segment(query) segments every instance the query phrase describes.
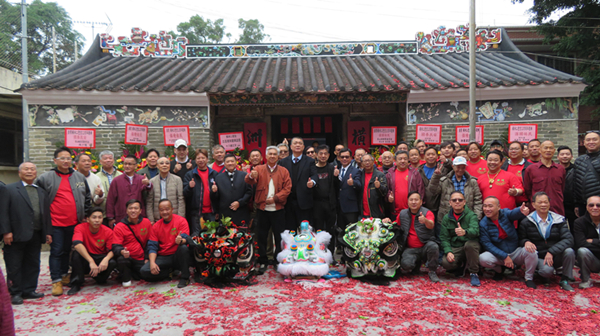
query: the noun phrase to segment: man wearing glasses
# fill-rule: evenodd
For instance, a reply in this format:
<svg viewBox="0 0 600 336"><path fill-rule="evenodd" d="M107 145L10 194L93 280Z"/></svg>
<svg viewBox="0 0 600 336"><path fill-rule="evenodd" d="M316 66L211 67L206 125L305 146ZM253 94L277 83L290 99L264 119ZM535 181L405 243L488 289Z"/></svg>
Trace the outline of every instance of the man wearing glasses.
<svg viewBox="0 0 600 336"><path fill-rule="evenodd" d="M585 205L587 199L592 196L600 195L600 131L588 131L585 136L584 141L584 145L588 153L578 157L574 163L575 167L573 173L573 181L570 185L575 204L575 214L578 216L584 216L586 209Z"/></svg>
<svg viewBox="0 0 600 336"><path fill-rule="evenodd" d="M587 213L583 216L574 221L574 240L577 251L577 258L580 268L581 283L578 288L585 289L592 287L593 282L590 278L590 274L600 272L600 234L599 230L600 220L600 196L593 196L588 198L587 203Z"/></svg>
<svg viewBox="0 0 600 336"><path fill-rule="evenodd" d="M450 202L451 210L448 214L444 216L441 222L440 240L444 256L442 260L442 266L448 271L455 271L455 276L461 276L465 274L465 264L470 274L470 282L472 286L479 287L481 284L478 276L479 266L479 253L480 249L479 240L479 228L477 215L466 206L465 198L462 192L458 191L453 191L450 196Z"/></svg>
<svg viewBox="0 0 600 336"><path fill-rule="evenodd" d="M50 214L52 225L52 241L49 261L50 273L52 281L52 295L59 296L63 294L63 285L70 284L69 269L69 257L74 229L77 224L84 222L87 212L91 206L91 194L85 176L71 168L72 156L70 149L66 147L61 147L54 151L54 163L57 167L41 175L36 182L38 186L45 190L48 194L50 203Z"/></svg>

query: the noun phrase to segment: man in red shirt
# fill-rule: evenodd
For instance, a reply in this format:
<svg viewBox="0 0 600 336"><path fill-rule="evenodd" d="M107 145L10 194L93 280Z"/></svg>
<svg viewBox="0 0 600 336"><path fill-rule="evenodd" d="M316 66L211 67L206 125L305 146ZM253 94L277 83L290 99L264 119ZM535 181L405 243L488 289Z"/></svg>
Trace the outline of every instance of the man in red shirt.
<svg viewBox="0 0 600 336"><path fill-rule="evenodd" d="M80 291L84 281L85 274L88 273L99 284L104 284L108 279L112 271L117 266L112 253L113 234L112 230L103 225L104 216L101 207L95 207L90 210L87 222L77 225L74 231L73 238L73 243L74 249L71 260L72 268L71 288L67 294L73 295Z"/></svg>
<svg viewBox="0 0 600 336"><path fill-rule="evenodd" d="M146 218L141 217L141 201L134 199L128 201L126 205L127 211L127 217L122 220L114 228L113 250L117 263L117 268L120 274L123 287L131 286L132 275L135 280L140 280L140 270L145 263L149 261L145 252L149 236L149 232L152 226L151 222Z"/></svg>
<svg viewBox="0 0 600 336"><path fill-rule="evenodd" d="M399 244L404 247L401 258L401 267L406 271L418 274L422 263L427 260L429 271L428 276L433 283L441 282L436 272L438 266L439 250L439 245L434 231L435 219L433 212L422 206L423 202L421 196L418 192L410 192L408 196L408 208L401 211L397 220L402 228L402 236L399 241ZM385 219L384 222L389 222L389 219Z"/></svg>
<svg viewBox="0 0 600 336"><path fill-rule="evenodd" d="M386 175L389 190L388 193L388 202L393 204L392 209L392 214L395 219L397 217L401 210L408 208L408 193L411 191L416 191L420 194L425 194L425 187L417 169L412 168L409 163L409 154L405 151L396 151L395 158L396 166L388 171Z"/></svg>
<svg viewBox="0 0 600 336"><path fill-rule="evenodd" d="M469 174L474 177L479 179L479 177L486 174L488 170L486 160L481 158L481 150L482 148L480 144L476 142L472 142L467 145L468 164L466 170Z"/></svg>
<svg viewBox="0 0 600 336"><path fill-rule="evenodd" d="M507 208L512 209L516 208L516 197L522 195L524 193L521 181L517 176L513 174L500 169L504 158L504 155L499 150L495 150L488 153L487 158L487 170L486 174L479 175L478 180L477 180L483 199L485 199L490 196L494 196L499 199L501 209Z"/></svg>
<svg viewBox="0 0 600 336"><path fill-rule="evenodd" d="M507 171L516 175L519 179L523 180L522 175L526 168L532 164L523 157L524 149L524 145L518 141L514 141L509 144L508 153L509 159L504 162L501 168L502 170Z"/></svg>
<svg viewBox="0 0 600 336"><path fill-rule="evenodd" d="M188 209L189 225L192 238L198 235L201 229L201 220L208 221L214 221L217 219L215 209L216 207L212 204L210 196L210 190L218 173L208 166L208 151L199 147L196 151L196 167L192 170L188 172L183 180L183 193L186 200L186 209Z"/></svg>
<svg viewBox="0 0 600 336"><path fill-rule="evenodd" d="M566 178L566 171L563 166L552 161L553 156L555 152L555 148L552 141L547 140L542 143L541 148L541 161L530 166L525 171L523 179L523 183L526 194L530 200L537 192L542 191L546 193L550 200L550 211L557 213L563 216L565 216L563 191L565 186Z"/></svg>
<svg viewBox="0 0 600 336"><path fill-rule="evenodd" d="M148 251L149 261L143 265L140 271L142 279L150 282L161 281L168 278L172 269L178 269L181 273L180 281L177 287L180 288L186 287L189 283L190 274L189 267L191 263L191 255L188 247L189 231L188 223L183 217L173 214L172 203L168 200L162 200L159 204L159 211L161 216L161 220L157 221L150 230L147 247Z"/></svg>

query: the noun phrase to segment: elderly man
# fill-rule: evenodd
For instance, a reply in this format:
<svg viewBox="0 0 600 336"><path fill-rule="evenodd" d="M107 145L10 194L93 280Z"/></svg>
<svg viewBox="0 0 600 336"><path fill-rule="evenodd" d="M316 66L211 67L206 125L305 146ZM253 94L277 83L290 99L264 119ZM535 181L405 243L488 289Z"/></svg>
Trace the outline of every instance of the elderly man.
<svg viewBox="0 0 600 336"><path fill-rule="evenodd" d="M360 212L359 213L361 218L367 218L371 217L378 218L385 218L384 207L384 202L386 202L387 194L388 191L387 180L384 174L374 168L374 158L369 154L365 154L362 158L362 162L364 171L360 177L360 184L363 186L362 191L362 198L359 204L360 208Z"/></svg>
<svg viewBox="0 0 600 336"><path fill-rule="evenodd" d="M382 166L378 167L377 169L385 174L387 174L388 171L394 167L394 158L393 154L389 151L386 151L380 155L381 158Z"/></svg>
<svg viewBox="0 0 600 336"><path fill-rule="evenodd" d="M52 226L50 215L49 197L45 191L34 183L37 176L36 166L30 162L24 162L19 167L19 177L21 181L6 186L0 185L0 233L5 244L3 248L7 274L10 285L9 291L12 297L11 302L15 304L22 304L24 299L43 298L44 294L36 292L40 270L40 255L42 243L52 243Z"/></svg>
<svg viewBox="0 0 600 336"><path fill-rule="evenodd" d="M362 157L367 153L365 149L361 148L359 148L355 150L354 156L354 160L353 164L356 168L361 169L363 169L362 162Z"/></svg>
<svg viewBox="0 0 600 336"><path fill-rule="evenodd" d="M501 166L503 161L504 155L495 149L487 154L487 172L479 176L477 181L483 198L484 200L489 196L495 196L500 202L500 207L512 209L516 207L516 197L524 194L521 180L511 173L501 170Z"/></svg>
<svg viewBox="0 0 600 336"><path fill-rule="evenodd" d="M529 162L534 163L538 163L541 159L541 151L540 153L541 142L537 139L531 139L528 144Z"/></svg>
<svg viewBox="0 0 600 336"><path fill-rule="evenodd" d="M109 228L113 228L114 224L127 216L126 207L126 203L131 199L143 199L142 192L151 190L152 186L146 176L136 174L137 164L137 158L130 154L123 161L124 173L114 179L107 197L106 208L106 216L108 219ZM142 207L142 216L146 215L145 209Z"/></svg>
<svg viewBox="0 0 600 336"><path fill-rule="evenodd" d="M186 287L189 283L190 274L189 267L191 264L191 254L188 247L189 231L188 224L184 218L173 213L173 208L170 200L162 200L159 204L159 211L162 218L151 227L147 245L149 262L145 263L140 270L141 278L150 282L161 281L169 276L171 269L175 268L181 271L180 281L176 287L180 288Z"/></svg>
<svg viewBox="0 0 600 336"><path fill-rule="evenodd" d="M114 164L115 163L114 156L113 152L106 150L100 153L99 155L101 167L100 171L95 174L100 178L102 188L105 195L103 201L100 205L104 211L106 207L106 195L108 195L110 188L110 186L114 178L122 174L120 171L118 171Z"/></svg>
<svg viewBox="0 0 600 336"><path fill-rule="evenodd" d="M584 216L586 209L585 204L588 198L596 195L600 195L600 131L589 131L585 136L584 141L584 145L588 153L580 156L574 162L573 181L570 186L575 205L575 214L578 216Z"/></svg>
<svg viewBox="0 0 600 336"><path fill-rule="evenodd" d="M63 294L63 285L68 285L70 281L68 274L69 266L69 257L74 229L76 225L84 221L91 205L91 196L86 179L81 173L75 171L71 168L72 156L71 151L64 146L54 151L54 161L56 168L41 175L35 183L48 193L50 205L50 215L52 223L52 240L49 263L52 282L52 295L58 296Z"/></svg>
<svg viewBox="0 0 600 336"><path fill-rule="evenodd" d="M222 173L226 170L224 162L225 152L226 152L223 146L219 144L213 146L212 151L213 163L209 165L209 167L218 173Z"/></svg>
<svg viewBox="0 0 600 336"><path fill-rule="evenodd" d="M113 240L113 231L102 224L104 218L102 209L97 206L91 209L86 223L79 224L75 229L73 236L73 250L71 261L72 267L71 288L66 294L73 295L79 292L83 286L85 274L89 274L98 284L104 284L108 279L112 271L116 266L116 262L113 258L112 246Z"/></svg>
<svg viewBox="0 0 600 336"><path fill-rule="evenodd" d="M160 200L169 199L172 203L174 212L180 216L185 217L186 207L183 191L183 186L182 181L177 175L169 173L170 165L169 158L163 157L157 160L157 166L159 170L159 174L151 179L152 190L148 192L146 200L146 214L151 223L154 223L160 219L158 204Z"/></svg>
<svg viewBox="0 0 600 336"><path fill-rule="evenodd" d="M463 157L458 156L453 161L453 170L443 177L440 170L437 168L427 188L427 194L440 199L437 219L438 223L441 223L442 219L449 213L452 205L450 196L453 192L458 191L462 193L466 201L466 206L473 211L479 220L482 216L482 197L481 192L477 183L477 179L466 172L467 160Z"/></svg>
<svg viewBox="0 0 600 336"><path fill-rule="evenodd" d="M77 171L84 175L86 179L89 189L92 195L93 205L101 205L104 201L106 194L102 187L102 183L100 179L97 175L91 173L91 168L92 164L90 156L87 154L83 153L78 155L75 159L75 164Z"/></svg>
<svg viewBox="0 0 600 336"><path fill-rule="evenodd" d="M520 241L520 245L525 248L528 252L537 252L538 258L537 268L540 276L547 279L554 275L555 269L562 267L562 276L559 284L562 289L568 291L573 291L568 280L573 278L573 268L576 256L572 248L574 241L564 217L549 210L551 201L547 194L543 192L537 192L532 199L532 204L536 210L520 222L518 230Z"/></svg>
<svg viewBox="0 0 600 336"><path fill-rule="evenodd" d="M188 157L189 151L187 142L183 139L179 139L175 141L174 145L175 159L170 162L170 172L177 175L183 180L186 174L190 171L194 169L194 162Z"/></svg>
<svg viewBox="0 0 600 336"><path fill-rule="evenodd" d="M230 217L233 223L239 226L247 227L250 223L250 213L247 205L252 195L252 187L244 182L246 173L236 170L237 164L237 160L233 154L227 154L224 159L225 172L217 175L211 186L211 195L212 201L216 206L216 212L223 217Z"/></svg>
<svg viewBox="0 0 600 336"><path fill-rule="evenodd" d="M142 175L146 175L148 179L151 179L159 174L159 170L157 164L160 157L159 151L151 147L146 153L146 166L143 168L137 171L137 174Z"/></svg>
<svg viewBox="0 0 600 336"><path fill-rule="evenodd" d="M516 175L519 179L523 179L522 175L526 168L532 164L523 157L524 151L524 145L518 141L514 141L509 144L508 151L508 155L509 159L504 162L501 167L502 170L507 171Z"/></svg>
<svg viewBox="0 0 600 336"><path fill-rule="evenodd" d="M423 196L425 193L425 188L421 178L417 169L410 166L408 152L404 151L396 151L395 156L396 166L388 171L386 177L388 184L388 193L387 202L392 203L391 208L392 217L396 218L402 209L408 209L408 193L412 191L416 191Z"/></svg>
<svg viewBox="0 0 600 336"><path fill-rule="evenodd" d="M590 278L590 274L600 272L600 237L599 233L600 221L600 196L590 196L587 201L587 211L585 215L575 220L574 227L574 241L577 252L578 263L580 267L580 272L581 282L578 288L585 289L592 287L593 282Z"/></svg>
<svg viewBox="0 0 600 336"><path fill-rule="evenodd" d="M258 210L258 226L256 230L259 250L259 266L258 275L264 274L267 268L267 256L266 252L269 229L272 229L275 240L275 245L276 249L275 256L281 251L281 234L285 229L285 214L284 208L292 188L292 183L288 170L277 164L279 157L279 149L274 146L269 146L266 150L267 163L253 168L252 172L245 177L245 182L251 185L256 185L254 199Z"/></svg>
<svg viewBox="0 0 600 336"><path fill-rule="evenodd" d="M529 210L524 204L519 208L511 209L501 209L499 200L493 196L489 196L484 200L483 209L485 216L479 223L480 229L480 241L481 245L486 251L479 256L480 265L486 268L490 268L495 271L494 280L499 281L503 279L502 267L506 267L511 269L517 266L526 265L525 279L527 288L538 288L533 281L533 277L537 266L537 253L529 251L519 246L519 239L518 234L513 222L524 218L529 214Z"/></svg>
<svg viewBox="0 0 600 336"><path fill-rule="evenodd" d="M279 151L279 158L280 160L285 158L289 156L289 147L287 143L287 141L283 142L285 143L281 143L277 145L277 147Z"/></svg>
<svg viewBox="0 0 600 336"><path fill-rule="evenodd" d="M456 270L455 275L462 276L465 271L463 264L465 264L470 274L470 282L472 286L479 287L481 284L477 273L479 272L479 253L480 249L479 240L479 228L477 215L465 206L465 198L461 191L455 191L450 194L450 205L452 209L449 213L444 216L441 222L440 240L444 256L442 262L442 266L448 271Z"/></svg>
<svg viewBox="0 0 600 336"><path fill-rule="evenodd" d="M541 161L533 164L526 169L523 175L523 184L525 192L529 199L535 194L540 191L546 192L551 201L550 211L565 216L563 191L565 186L566 176L566 171L563 166L552 161L555 151L554 144L549 140L542 142L541 149Z"/></svg>

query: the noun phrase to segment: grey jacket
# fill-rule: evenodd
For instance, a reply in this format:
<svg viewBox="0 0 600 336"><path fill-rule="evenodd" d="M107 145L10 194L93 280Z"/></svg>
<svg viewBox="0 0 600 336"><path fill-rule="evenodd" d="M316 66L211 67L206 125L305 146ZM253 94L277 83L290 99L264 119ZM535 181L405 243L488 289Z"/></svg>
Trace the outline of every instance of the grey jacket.
<svg viewBox="0 0 600 336"><path fill-rule="evenodd" d="M79 222L84 222L88 211L90 209L92 200L90 191L86 179L84 175L70 168L70 175L69 179L74 198L76 205L77 217ZM38 177L36 184L46 191L48 193L50 205L53 202L59 188L61 181L61 177L57 174L62 174L55 168Z"/></svg>
<svg viewBox="0 0 600 336"><path fill-rule="evenodd" d="M185 217L186 208L183 193L183 187L181 178L175 174L169 173L166 180L166 198L171 201L173 208L173 213L183 217ZM149 220L153 223L161 219L158 206L159 202L161 199L161 193L160 174L149 180L153 187L148 192L146 203L146 214Z"/></svg>
<svg viewBox="0 0 600 336"><path fill-rule="evenodd" d="M402 231L402 236L399 242L403 248L407 248L407 240L411 225L411 218L410 209L403 209L400 213L399 218L400 222L399 224ZM440 242L436 239L434 229L429 229L415 218L416 223L415 230L420 241L425 244L430 241L438 243ZM421 212L425 217L430 210L424 207L421 207L417 213Z"/></svg>
<svg viewBox="0 0 600 336"><path fill-rule="evenodd" d="M455 191L455 188L452 179L455 173L452 171L444 176L434 174L427 188L427 194L430 195L439 196L440 203L438 209L437 222L440 224L445 215L449 213L451 209L450 203L450 194ZM482 195L477 182L477 178L474 177L465 172L463 178L467 179L464 189L465 198L467 207L473 211L477 216L478 220L481 220L482 216Z"/></svg>

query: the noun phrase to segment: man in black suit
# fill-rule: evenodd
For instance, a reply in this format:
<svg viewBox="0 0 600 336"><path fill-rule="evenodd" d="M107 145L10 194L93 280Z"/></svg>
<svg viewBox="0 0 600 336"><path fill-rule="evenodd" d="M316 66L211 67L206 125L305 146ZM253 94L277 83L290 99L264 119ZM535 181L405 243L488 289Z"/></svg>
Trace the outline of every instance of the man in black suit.
<svg viewBox="0 0 600 336"><path fill-rule="evenodd" d="M317 230L321 230L329 232L334 238L335 232L333 229L336 217L336 205L337 201L335 183L339 174L339 170L333 164L328 163L329 155L329 146L325 145L321 145L316 148L317 158L316 168L319 180L314 192L314 222L312 226Z"/></svg>
<svg viewBox="0 0 600 336"><path fill-rule="evenodd" d="M338 191L339 199L338 208L338 227L344 230L348 224L354 223L358 222L360 193L362 191L361 176L362 172L358 168L351 164L353 159L351 152L348 148L343 148L340 152L338 158L341 164L336 183L336 188Z"/></svg>
<svg viewBox="0 0 600 336"><path fill-rule="evenodd" d="M40 256L42 243L52 243L52 227L50 217L50 206L49 199L45 191L33 183L37 176L36 166L30 162L24 162L19 167L19 175L21 181L0 188L0 204L0 234L2 234L5 245L3 250L7 271L7 275L10 285L9 289L13 304L22 304L24 299L31 299L40 298L45 295L36 291L40 269Z"/></svg>
<svg viewBox="0 0 600 336"><path fill-rule="evenodd" d="M226 154L224 160L225 171L217 175L211 187L211 197L216 207L215 211L223 217L230 217L234 225L247 227L250 223L250 212L247 206L252 194L252 187L244 182L246 173L236 170L237 162L235 156L231 154Z"/></svg>
<svg viewBox="0 0 600 336"><path fill-rule="evenodd" d="M314 159L303 154L304 146L304 142L302 138L298 137L294 137L291 142L291 147L292 155L280 160L280 165L288 170L292 183L292 189L285 207L286 225L286 229L292 230L296 230L302 221L306 220L312 223L313 196L313 192L312 188L316 186L318 178Z"/></svg>

